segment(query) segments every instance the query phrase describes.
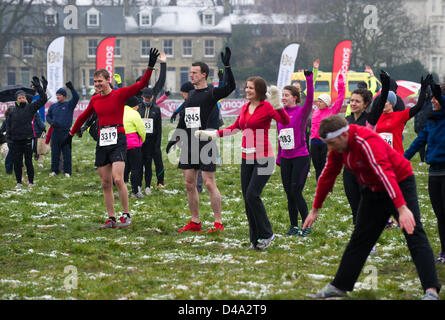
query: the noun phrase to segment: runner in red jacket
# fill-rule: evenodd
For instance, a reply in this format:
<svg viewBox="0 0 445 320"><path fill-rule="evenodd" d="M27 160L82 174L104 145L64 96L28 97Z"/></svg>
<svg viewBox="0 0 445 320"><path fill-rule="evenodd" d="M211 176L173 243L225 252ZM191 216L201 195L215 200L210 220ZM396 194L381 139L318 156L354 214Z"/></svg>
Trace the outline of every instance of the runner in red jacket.
<svg viewBox="0 0 445 320"><path fill-rule="evenodd" d="M333 187L337 176L341 171L343 165L357 177L360 184L365 185L360 202L355 227L336 274L335 279L316 294L315 298L327 298L337 296L345 296L347 291L352 291L355 283L362 269L371 250L377 241L391 215L397 219L404 234L425 294L425 299L439 299L438 294L440 288L434 263L434 256L420 219L420 212L417 198L416 185L411 165L402 155L391 147L376 133L364 127L353 125L349 125L343 117L336 115L325 118L322 122L319 131L320 136L328 146L329 154L326 165L320 176L312 209L302 228L311 227L318 216L318 211L321 207L328 193Z"/></svg>

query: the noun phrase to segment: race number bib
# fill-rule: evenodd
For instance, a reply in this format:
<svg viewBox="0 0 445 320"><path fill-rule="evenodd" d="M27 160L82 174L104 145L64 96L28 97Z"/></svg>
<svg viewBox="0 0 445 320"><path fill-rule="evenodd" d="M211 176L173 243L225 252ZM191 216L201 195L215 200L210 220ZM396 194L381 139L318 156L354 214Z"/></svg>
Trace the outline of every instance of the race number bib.
<svg viewBox="0 0 445 320"><path fill-rule="evenodd" d="M201 127L200 108L201 107L192 107L190 108L186 108L185 111L185 123L187 128L197 128Z"/></svg>
<svg viewBox="0 0 445 320"><path fill-rule="evenodd" d="M143 120L146 130L146 133L151 133L149 134L153 133L153 118L145 118L141 119Z"/></svg>
<svg viewBox="0 0 445 320"><path fill-rule="evenodd" d="M286 128L288 129L284 129L280 130L279 135L279 139L281 148L284 150L290 150L294 148L295 146L294 133L293 128Z"/></svg>
<svg viewBox="0 0 445 320"><path fill-rule="evenodd" d="M109 128L104 128L100 129L99 146L105 146L117 144L117 139L118 135L117 131L117 127L107 127Z"/></svg>
<svg viewBox="0 0 445 320"><path fill-rule="evenodd" d="M393 134L391 133L379 133L380 137L386 141L392 148L393 146Z"/></svg>

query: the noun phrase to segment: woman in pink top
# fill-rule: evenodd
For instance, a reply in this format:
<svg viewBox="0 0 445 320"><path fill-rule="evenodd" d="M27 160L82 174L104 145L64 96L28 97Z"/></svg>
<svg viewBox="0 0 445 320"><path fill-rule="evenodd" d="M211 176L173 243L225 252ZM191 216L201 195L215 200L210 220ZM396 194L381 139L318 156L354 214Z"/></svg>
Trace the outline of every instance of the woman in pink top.
<svg viewBox="0 0 445 320"><path fill-rule="evenodd" d="M194 134L201 139L222 137L243 131L242 146L241 183L247 218L249 222L251 249L264 249L270 246L275 237L262 201L260 197L263 189L273 172L275 159L268 133L272 119L284 124L289 123L289 117L284 109L281 109L279 91L274 85L271 89L270 104L266 99L267 85L265 80L259 77L252 77L247 80L245 89L246 99L250 101L241 107L241 111L234 124L222 130L217 131L205 130L199 130Z"/></svg>
<svg viewBox="0 0 445 320"><path fill-rule="evenodd" d="M327 94L321 94L315 103L316 108L312 111L311 130L311 157L315 170L317 182L325 164L327 155L327 146L320 138L318 132L321 121L328 116L336 114L340 112L345 96L345 82L341 73L338 78L338 96L335 103L331 108L331 97Z"/></svg>

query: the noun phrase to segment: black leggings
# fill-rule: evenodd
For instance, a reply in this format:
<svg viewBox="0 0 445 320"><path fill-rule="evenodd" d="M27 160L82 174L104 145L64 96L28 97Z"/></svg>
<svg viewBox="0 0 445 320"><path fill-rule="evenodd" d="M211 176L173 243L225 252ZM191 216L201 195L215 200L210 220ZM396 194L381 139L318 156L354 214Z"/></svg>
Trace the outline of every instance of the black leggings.
<svg viewBox="0 0 445 320"><path fill-rule="evenodd" d="M148 142L143 144L142 149L142 159L143 167L145 171L145 186L150 188L152 177L152 162L154 162L155 166L157 180L157 184L161 184L164 185L164 169L162 157L162 153L160 148L157 148L153 145Z"/></svg>
<svg viewBox="0 0 445 320"><path fill-rule="evenodd" d="M358 183L357 177L351 172L345 168L343 170L343 182L345 193L347 197L352 212L353 222L354 226L356 224L357 214L358 209L361 197L361 191L364 187Z"/></svg>
<svg viewBox="0 0 445 320"><path fill-rule="evenodd" d="M241 180L242 192L245 204L246 213L249 224L250 241L253 245L257 245L258 239L270 238L273 234L272 228L262 201L260 196L264 187L272 174L274 166L274 158L259 159L261 160L249 161L242 158L241 171Z"/></svg>
<svg viewBox="0 0 445 320"><path fill-rule="evenodd" d="M323 143L324 144L311 144L311 156L316 176L316 181L318 181L318 179L325 165L327 156L327 145Z"/></svg>
<svg viewBox="0 0 445 320"><path fill-rule="evenodd" d="M441 253L445 253L445 176L429 176L428 185L428 190L432 207L437 218L439 236L441 245Z"/></svg>
<svg viewBox="0 0 445 320"><path fill-rule="evenodd" d="M32 139L27 139L25 140L13 141L12 145L13 151L12 149L13 155L13 165L17 183L21 183L22 178L23 156L25 159L25 163L27 171L27 176L30 184L33 184L34 172L32 157Z"/></svg>
<svg viewBox="0 0 445 320"><path fill-rule="evenodd" d="M128 177L131 171L130 182L131 180L132 193L134 194L138 193L139 189L142 185L142 154L141 147L129 149L128 148L127 153L126 162L124 174L124 181L128 183Z"/></svg>
<svg viewBox="0 0 445 320"><path fill-rule="evenodd" d="M298 213L300 213L302 220L302 224L303 224L308 214L308 209L307 204L303 196L303 192L310 165L310 155L307 156L298 157L290 159L282 158L281 157L280 162L282 183L287 196L289 216L291 225L297 227L298 225Z"/></svg>
<svg viewBox="0 0 445 320"><path fill-rule="evenodd" d="M398 221L398 213L392 201L386 192L374 192L367 188L364 188L359 206L356 223L352 234L348 244L344 252L338 269L335 278L332 283L336 287L345 291L352 291L355 283L359 276L369 254L385 227L390 216L393 215ZM422 225L418 203L416 187L414 176L411 176L398 183L408 207L411 211L414 217L416 225L413 234L408 234L403 230L407 245L416 268L424 291L429 288L436 288L439 292L440 288L434 262L434 256L427 237Z"/></svg>

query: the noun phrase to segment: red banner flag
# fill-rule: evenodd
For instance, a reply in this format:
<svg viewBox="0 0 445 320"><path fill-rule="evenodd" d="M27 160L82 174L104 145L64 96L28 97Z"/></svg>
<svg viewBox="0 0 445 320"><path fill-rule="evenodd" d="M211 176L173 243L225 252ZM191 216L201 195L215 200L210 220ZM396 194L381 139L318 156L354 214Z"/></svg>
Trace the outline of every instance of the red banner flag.
<svg viewBox="0 0 445 320"><path fill-rule="evenodd" d="M113 78L114 60L115 41L116 37L109 37L101 41L97 48L96 55L96 69L104 69L108 71L110 75L109 82L111 83Z"/></svg>
<svg viewBox="0 0 445 320"><path fill-rule="evenodd" d="M338 75L341 73L346 84L347 81L347 75L349 68L351 57L351 40L344 40L337 45L334 52L332 76L331 101L335 104L338 94Z"/></svg>

